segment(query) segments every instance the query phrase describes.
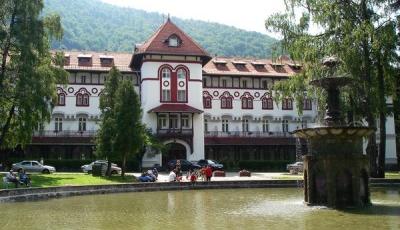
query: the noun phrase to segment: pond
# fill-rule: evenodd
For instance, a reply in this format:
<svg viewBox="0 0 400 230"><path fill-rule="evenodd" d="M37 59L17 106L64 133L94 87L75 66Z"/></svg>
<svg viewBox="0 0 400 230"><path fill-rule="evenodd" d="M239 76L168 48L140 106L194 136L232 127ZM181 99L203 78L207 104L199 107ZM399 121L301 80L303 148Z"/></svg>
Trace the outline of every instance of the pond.
<svg viewBox="0 0 400 230"><path fill-rule="evenodd" d="M373 188L371 194L373 205L363 210L352 209L341 211L333 210L322 207L308 207L303 204L303 190L292 188L270 188L266 189L234 189L148 192L82 196L33 202L5 203L0 204L0 229L144 229L285 229L354 229L400 229L400 188L395 188L386 189L382 188Z"/></svg>

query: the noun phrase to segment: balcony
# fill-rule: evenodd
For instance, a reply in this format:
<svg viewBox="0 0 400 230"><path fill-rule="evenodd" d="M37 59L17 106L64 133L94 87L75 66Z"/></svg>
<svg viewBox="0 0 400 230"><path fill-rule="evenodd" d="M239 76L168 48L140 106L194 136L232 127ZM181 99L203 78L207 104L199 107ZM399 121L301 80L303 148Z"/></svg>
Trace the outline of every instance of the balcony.
<svg viewBox="0 0 400 230"><path fill-rule="evenodd" d="M193 135L193 129L158 129L156 135L159 137L173 137L177 138L184 137L192 137Z"/></svg>
<svg viewBox="0 0 400 230"><path fill-rule="evenodd" d="M205 145L261 145L259 146L266 145L296 145L296 140L290 133L286 132L265 132L255 131L251 132L235 131L229 132L213 131L205 132Z"/></svg>
<svg viewBox="0 0 400 230"><path fill-rule="evenodd" d="M294 137L288 132L270 132L252 131L247 132L243 131L231 131L227 132L217 131L207 131L209 132L205 132L205 137Z"/></svg>
<svg viewBox="0 0 400 230"><path fill-rule="evenodd" d="M60 145L93 145L94 143L94 138L96 134L96 131L71 131L67 130L65 131L39 131L34 133L32 139L32 144L37 144L41 145L45 144Z"/></svg>

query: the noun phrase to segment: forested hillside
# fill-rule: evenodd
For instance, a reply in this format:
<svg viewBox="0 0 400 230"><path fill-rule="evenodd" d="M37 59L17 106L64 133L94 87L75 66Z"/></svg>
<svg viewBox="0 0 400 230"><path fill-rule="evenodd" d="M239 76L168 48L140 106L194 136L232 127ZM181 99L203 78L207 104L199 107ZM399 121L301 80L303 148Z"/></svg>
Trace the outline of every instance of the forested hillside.
<svg viewBox="0 0 400 230"><path fill-rule="evenodd" d="M64 29L64 37L61 43L54 43L53 48L59 48L83 50L107 51L126 51L131 52L135 44L144 42L165 20L161 14L148 12L129 8L124 8L100 2L99 0L45 0L46 7L44 14L55 12L61 15ZM184 20L173 17L172 20L176 24L192 37L212 55L227 56L258 57L270 57L272 47L276 46L277 40L257 32L251 32L216 23L212 23L196 20Z"/></svg>

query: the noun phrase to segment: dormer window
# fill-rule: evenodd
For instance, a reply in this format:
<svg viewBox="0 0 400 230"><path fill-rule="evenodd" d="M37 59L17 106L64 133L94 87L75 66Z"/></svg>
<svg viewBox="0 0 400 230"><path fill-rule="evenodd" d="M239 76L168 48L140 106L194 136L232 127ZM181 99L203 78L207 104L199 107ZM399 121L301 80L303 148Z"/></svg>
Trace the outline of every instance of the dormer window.
<svg viewBox="0 0 400 230"><path fill-rule="evenodd" d="M79 55L78 56L78 65L81 66L92 66L92 55L90 54L81 54Z"/></svg>
<svg viewBox="0 0 400 230"><path fill-rule="evenodd" d="M168 46L173 47L178 47L180 44L181 43L179 37L176 35L171 35L168 39Z"/></svg>
<svg viewBox="0 0 400 230"><path fill-rule="evenodd" d="M245 70L246 68L246 62L242 61L232 61L232 62L238 70Z"/></svg>
<svg viewBox="0 0 400 230"><path fill-rule="evenodd" d="M70 64L70 54L65 54L64 57L64 63L62 63L66 66L69 66Z"/></svg>
<svg viewBox="0 0 400 230"><path fill-rule="evenodd" d="M114 63L114 58L111 56L101 55L100 58L100 62L102 67L111 67Z"/></svg>

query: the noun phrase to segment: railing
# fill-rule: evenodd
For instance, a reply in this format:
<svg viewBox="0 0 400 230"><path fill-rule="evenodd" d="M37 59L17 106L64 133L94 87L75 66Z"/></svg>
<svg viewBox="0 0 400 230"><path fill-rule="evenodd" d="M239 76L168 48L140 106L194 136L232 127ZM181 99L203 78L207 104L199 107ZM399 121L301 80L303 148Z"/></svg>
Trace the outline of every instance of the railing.
<svg viewBox="0 0 400 230"><path fill-rule="evenodd" d="M92 131L74 131L67 130L63 131L38 131L33 134L34 137L93 137L96 135L96 131L90 130Z"/></svg>
<svg viewBox="0 0 400 230"><path fill-rule="evenodd" d="M205 137L293 137L290 133L286 132L271 132L253 131L246 132L242 131L231 131L227 132L217 131L207 131L209 132L205 132Z"/></svg>
<svg viewBox="0 0 400 230"><path fill-rule="evenodd" d="M157 134L160 135L193 135L193 129L159 129L158 131L157 129Z"/></svg>

